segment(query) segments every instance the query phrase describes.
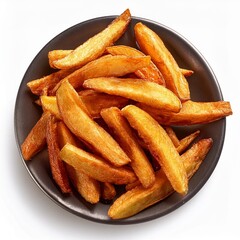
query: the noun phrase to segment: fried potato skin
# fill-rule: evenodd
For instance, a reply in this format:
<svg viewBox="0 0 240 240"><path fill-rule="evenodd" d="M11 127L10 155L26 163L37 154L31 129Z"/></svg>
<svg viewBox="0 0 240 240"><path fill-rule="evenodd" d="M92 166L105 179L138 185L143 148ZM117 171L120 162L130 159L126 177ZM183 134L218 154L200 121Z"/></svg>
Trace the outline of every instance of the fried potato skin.
<svg viewBox="0 0 240 240"><path fill-rule="evenodd" d="M147 106L142 104L138 104L138 108L139 107L147 112L155 118L160 124L167 125L187 125L200 124L209 123L220 119L227 116L232 115L232 111L231 107L230 102L225 101L207 102L196 102L189 100L182 104L182 108L178 113L162 112L158 111L157 109L151 108Z"/></svg>
<svg viewBox="0 0 240 240"><path fill-rule="evenodd" d="M106 159L116 166L121 166L127 164L131 161L115 140L101 127L95 122L91 118L82 108L80 105L80 98L78 94L74 89L71 84L67 82L63 82L56 94L58 107L64 122L68 127L76 136L89 144L99 153Z"/></svg>
<svg viewBox="0 0 240 240"><path fill-rule="evenodd" d="M139 144L137 139L127 121L122 115L120 109L113 107L101 110L101 115L104 120L112 131L120 145L127 154L131 160L131 166L138 177L140 181L145 188L150 187L154 183L155 179L155 175L152 167L149 161L144 152Z"/></svg>
<svg viewBox="0 0 240 240"><path fill-rule="evenodd" d="M172 91L178 96L181 101L185 101L190 99L190 92L187 80L186 80L174 58L167 48L165 46L163 42L159 36L153 31L145 25L140 22L135 25L134 30L136 39L138 44L139 44L140 48L145 54L150 55L152 60L156 65L161 72L164 78L166 83L166 87Z"/></svg>
<svg viewBox="0 0 240 240"><path fill-rule="evenodd" d="M125 184L133 182L137 179L133 171L128 168L124 167L116 167L107 162L102 158L96 155L87 152L70 144L66 144L62 149L60 153L61 158L76 169L81 171L95 179L102 182L108 182L116 184Z"/></svg>
<svg viewBox="0 0 240 240"><path fill-rule="evenodd" d="M46 129L48 118L50 117L50 113L48 112L44 112L41 117L31 130L28 135L25 139L23 143L21 145L21 150L23 157L25 160L29 160L36 154L43 149L43 148L46 144Z"/></svg>
<svg viewBox="0 0 240 240"><path fill-rule="evenodd" d="M188 182L186 172L184 168L183 164L177 151L174 145L166 132L150 115L139 108L133 105L128 105L121 110L123 114L127 119L131 126L136 129L139 135L143 140L147 146L152 155L157 159L160 165L174 188L177 192L182 194L186 194L188 190Z"/></svg>
<svg viewBox="0 0 240 240"><path fill-rule="evenodd" d="M161 168L156 174L156 180L153 186L147 189L140 185L139 185L123 194L111 205L109 209L108 214L112 219L120 219L129 217L134 215L140 212L150 206L164 199L168 196L174 192L174 191L169 181ZM211 148L212 144L212 139L202 139L194 145L181 156L182 161L186 170L189 180L197 170Z"/></svg>
<svg viewBox="0 0 240 240"><path fill-rule="evenodd" d="M48 119L46 131L46 137L48 149L49 161L53 178L63 193L70 193L71 191L70 185L66 168L65 164L62 160L59 155L60 151L60 148L58 144L58 135L57 124L56 120L54 116L50 115Z"/></svg>
<svg viewBox="0 0 240 240"><path fill-rule="evenodd" d="M179 112L181 107L181 103L177 96L169 90L162 86L153 82L145 81L141 79L127 78L108 78L103 77L99 78L95 78L84 81L83 87L106 93L124 97L140 102L143 102L148 105L156 108L163 109L167 109L174 112Z"/></svg>
<svg viewBox="0 0 240 240"><path fill-rule="evenodd" d="M63 69L67 69L78 66L82 66L87 63L97 58L103 54L107 46L112 45L115 41L119 39L125 31L131 19L131 14L128 8L110 24L103 30L82 44L65 57L61 59L52 62L55 68Z"/></svg>

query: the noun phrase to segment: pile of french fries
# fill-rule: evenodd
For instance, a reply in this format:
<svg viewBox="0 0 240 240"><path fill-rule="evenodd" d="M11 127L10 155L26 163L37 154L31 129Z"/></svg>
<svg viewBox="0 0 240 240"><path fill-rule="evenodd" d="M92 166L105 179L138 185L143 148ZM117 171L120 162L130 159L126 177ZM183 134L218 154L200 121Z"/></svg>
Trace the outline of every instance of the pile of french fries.
<svg viewBox="0 0 240 240"><path fill-rule="evenodd" d="M128 8L103 30L73 50L51 50L48 55L50 67L58 70L47 76L28 82L27 85L33 94L39 96L38 104L42 107L43 112L41 117L32 129L21 146L23 158L27 161L40 151L47 146L52 177L63 194L68 194L75 190L87 201L95 205L102 199L113 202L108 211L109 217L113 219L127 218L164 199L175 191L183 195L187 194L189 180L197 170L212 146L212 138L202 139L191 145L199 134L199 130L181 139L178 138L172 127L174 125L186 125L209 123L232 114L230 103L225 101L209 102L195 102L191 100L187 77L194 74L193 70L181 69L158 35L145 25L140 22L134 26L135 36L139 49L127 46L114 44L125 32L131 20L131 15ZM117 185L125 185L126 192L116 199Z"/></svg>

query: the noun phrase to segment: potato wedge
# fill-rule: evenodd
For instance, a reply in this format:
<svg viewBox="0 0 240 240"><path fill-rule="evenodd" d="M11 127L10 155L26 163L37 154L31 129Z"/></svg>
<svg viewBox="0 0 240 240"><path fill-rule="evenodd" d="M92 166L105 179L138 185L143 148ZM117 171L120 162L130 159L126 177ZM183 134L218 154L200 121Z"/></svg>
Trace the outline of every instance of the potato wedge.
<svg viewBox="0 0 240 240"><path fill-rule="evenodd" d="M180 144L180 142L177 136L176 135L176 134L172 128L173 127L167 126L166 125L165 130L166 132L172 141L175 147L178 147Z"/></svg>
<svg viewBox="0 0 240 240"><path fill-rule="evenodd" d="M161 109L167 109L174 112L179 112L181 107L181 103L177 96L170 91L166 88L158 84L151 82L145 81L141 79L127 78L110 78L102 77L100 78L95 78L86 80L83 84L83 87L93 89L97 91L103 92L114 95L120 96L144 103L150 106Z"/></svg>
<svg viewBox="0 0 240 240"><path fill-rule="evenodd" d="M71 165L67 164L66 163L66 167L69 178L72 183L75 187L79 193L86 201L92 203L90 204L95 204L99 202L100 198L100 183L96 180L90 177L84 173L80 171L76 171ZM79 146L79 142L78 142L70 131L62 121L61 121L57 123L58 137L59 144L60 148L63 148L65 144L69 143L75 146Z"/></svg>
<svg viewBox="0 0 240 240"><path fill-rule="evenodd" d="M149 66L141 68L141 69L135 71L136 76L142 79L144 79L150 81L155 82L161 85L165 86L165 81L160 71L159 70L151 60ZM109 53L113 55L123 55L133 57L140 57L145 56L145 54L135 48L124 45L114 45L116 46L111 46L106 48L107 53Z"/></svg>
<svg viewBox="0 0 240 240"><path fill-rule="evenodd" d="M64 122L73 133L79 138L86 142L90 145L99 153L106 159L116 166L121 166L127 164L131 161L124 151L120 147L116 141L101 127L94 121L90 118L88 114L84 111L81 105L81 100L78 94L74 89L70 83L66 81L62 83L56 94L58 107Z"/></svg>
<svg viewBox="0 0 240 240"><path fill-rule="evenodd" d="M55 68L53 64L54 61L61 59L65 57L73 51L74 50L51 50L53 51L49 51L48 54L49 63L50 67Z"/></svg>
<svg viewBox="0 0 240 240"><path fill-rule="evenodd" d="M128 99L121 97L98 92L91 90L83 90L78 93L82 101L85 105L91 118L101 118L100 113L102 109L111 107L115 106L120 108L126 106L129 101ZM40 97L42 106L45 111L49 111L59 119L61 119L61 116L58 109L56 97L54 96L42 96Z"/></svg>
<svg viewBox="0 0 240 240"><path fill-rule="evenodd" d="M107 46L111 45L121 37L125 31L131 19L131 15L129 9L127 9L102 31L91 38L90 38L85 42L75 49L69 54L65 57L61 59L52 62L54 67L60 69L67 69L78 66L82 66L87 63L97 58L103 54Z"/></svg>
<svg viewBox="0 0 240 240"><path fill-rule="evenodd" d="M47 96L43 95L45 96L40 96L40 99L42 107L44 111L48 111L53 115L59 119L61 119L61 116L57 105L56 96Z"/></svg>
<svg viewBox="0 0 240 240"><path fill-rule="evenodd" d="M115 107L121 108L125 106L126 106L129 101L129 99L118 96L111 95L99 92L93 91L95 90L83 90L79 92L78 93L80 97L86 106L91 117L94 118L98 118L102 117L100 115L101 110L106 108Z"/></svg>
<svg viewBox="0 0 240 240"><path fill-rule="evenodd" d="M139 135L143 140L149 149L149 150L154 157L159 163L164 172L171 183L173 187L177 192L182 194L186 194L188 190L188 182L186 172L182 163L179 155L174 145L164 129L153 119L150 115L139 108L133 105L128 105L121 110L123 114L127 119L131 126L136 129Z"/></svg>
<svg viewBox="0 0 240 240"><path fill-rule="evenodd" d="M54 93L63 81L69 81L72 86L76 89L82 86L84 80L91 78L100 77L114 77L123 76L127 74L135 71L140 68L150 65L150 57L148 56L135 57L119 56L104 55L104 56L90 62L81 68L69 75L56 85L53 91Z"/></svg>
<svg viewBox="0 0 240 240"><path fill-rule="evenodd" d="M181 109L178 113L166 112L160 111L155 108L150 108L149 106L141 104L136 105L147 112L157 120L160 124L167 125L187 125L200 124L207 123L215 121L232 114L232 110L231 107L230 102L225 101L207 102L195 102L190 100L183 103Z"/></svg>
<svg viewBox="0 0 240 240"><path fill-rule="evenodd" d="M121 114L121 110L115 107L110 108L101 110L101 115L104 120L112 131L115 137L122 148L124 150L131 160L131 166L137 176L144 187L149 187L154 184L155 179L155 175L152 167L149 161L144 152L139 144L137 139L127 121Z"/></svg>
<svg viewBox="0 0 240 240"><path fill-rule="evenodd" d="M145 54L150 55L152 60L156 65L162 74L164 78L166 83L166 87L172 91L178 96L181 101L185 101L190 99L190 92L187 80L182 73L177 63L172 55L166 47L160 37L153 31L145 25L140 22L135 25L134 30L136 39L138 44L139 44L140 48Z"/></svg>
<svg viewBox="0 0 240 240"><path fill-rule="evenodd" d="M33 94L38 95L53 95L51 91L52 91L58 82L60 82L60 80L64 78L68 75L72 73L74 70L75 69L70 69L68 70L59 70L55 72L41 78L28 82L27 85Z"/></svg>
<svg viewBox="0 0 240 240"><path fill-rule="evenodd" d="M44 112L41 117L34 126L29 133L22 144L21 145L21 150L23 157L25 160L29 160L36 154L43 149L46 144L46 128L48 119L50 116L50 112Z"/></svg>
<svg viewBox="0 0 240 240"><path fill-rule="evenodd" d="M197 137L200 133L200 130L196 130L196 131L187 136L180 140L180 143L178 147L177 146L177 150L180 154L185 151L188 147Z"/></svg>
<svg viewBox="0 0 240 240"><path fill-rule="evenodd" d="M102 183L101 185L102 189L101 194L102 201L103 200L107 202L113 200L116 195L116 190L114 185L110 183L106 182Z"/></svg>
<svg viewBox="0 0 240 240"><path fill-rule="evenodd" d="M76 170L81 171L93 178L99 181L103 182L107 182L120 185L129 183L133 182L137 179L135 174L131 169L124 166L120 167L116 167L107 162L102 158L96 155L87 152L70 144L66 144L62 149L60 153L61 158L67 163L74 167Z"/></svg>
<svg viewBox="0 0 240 240"><path fill-rule="evenodd" d="M108 214L112 219L120 219L129 217L134 215L140 212L150 206L164 199L168 196L174 192L174 191L163 170L159 170L156 174L156 180L153 186L147 189L140 185L128 191L122 195L113 203L109 209ZM197 170L209 151L212 145L212 139L202 139L190 148L186 153L181 156L182 161L186 170L189 180Z"/></svg>
<svg viewBox="0 0 240 240"><path fill-rule="evenodd" d="M59 152L60 154L60 148L58 142L57 122L54 116L50 115L49 119L48 117L46 132L46 137L48 149L49 160L52 176L54 180L57 184L63 193L70 193L71 191L69 180L65 164L60 157Z"/></svg>

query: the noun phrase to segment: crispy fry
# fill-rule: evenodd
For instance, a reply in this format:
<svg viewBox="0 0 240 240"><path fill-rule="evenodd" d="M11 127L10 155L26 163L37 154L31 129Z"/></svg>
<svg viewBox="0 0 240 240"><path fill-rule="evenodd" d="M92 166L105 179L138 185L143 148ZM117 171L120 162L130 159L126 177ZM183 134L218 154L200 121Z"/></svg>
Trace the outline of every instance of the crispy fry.
<svg viewBox="0 0 240 240"><path fill-rule="evenodd" d="M78 66L82 66L87 63L97 58L103 54L107 46L111 45L121 37L125 31L131 19L131 15L129 9L127 9L102 31L86 41L78 47L65 57L61 59L52 62L53 66L60 69L67 69Z"/></svg>
<svg viewBox="0 0 240 240"><path fill-rule="evenodd" d="M74 70L75 69L70 69L68 70L60 70L56 72L50 74L44 77L28 82L27 85L33 94L38 95L52 95L51 91L61 79L65 78L67 75L71 74Z"/></svg>
<svg viewBox="0 0 240 240"><path fill-rule="evenodd" d="M90 118L88 114L84 111L80 105L80 97L69 82L63 82L56 94L58 106L63 120L70 130L78 137L89 144L99 153L113 164L117 166L121 166L130 162L131 161L115 140L102 128L95 122Z"/></svg>
<svg viewBox="0 0 240 240"><path fill-rule="evenodd" d="M116 190L113 184L106 182L105 182L101 184L102 186L101 198L105 201L109 201L113 200L116 195Z"/></svg>
<svg viewBox="0 0 240 240"><path fill-rule="evenodd" d="M59 156L60 150L58 143L57 123L55 117L51 115L50 115L49 119L48 117L46 132L46 137L48 149L49 161L52 174L54 180L60 188L63 193L69 193L72 191L71 190L67 173L65 164Z"/></svg>
<svg viewBox="0 0 240 240"><path fill-rule="evenodd" d="M128 105L122 109L123 116L124 115L132 127L137 130L139 135L144 141L152 155L157 159L160 165L173 187L176 191L182 194L186 194L188 190L188 184L186 172L182 163L179 155L176 149L171 140L165 131L150 115L139 108L133 105Z"/></svg>
<svg viewBox="0 0 240 240"><path fill-rule="evenodd" d="M61 116L58 109L56 98L55 96L41 96L40 99L42 106L44 111L48 111L53 115L59 119L61 119Z"/></svg>
<svg viewBox="0 0 240 240"><path fill-rule="evenodd" d="M160 70L164 78L166 83L166 87L172 91L179 97L181 101L185 101L190 99L190 92L189 88L188 83L181 71L181 70L173 57L157 34L145 25L140 22L134 26L135 36L137 41L141 49L145 54L150 55L152 60Z"/></svg>
<svg viewBox="0 0 240 240"><path fill-rule="evenodd" d="M113 204L109 209L108 214L111 218L116 219L126 218L134 215L145 209L150 206L164 199L168 196L174 192L172 187L166 176L162 170L159 170L156 175L156 180L153 186L147 189L140 185L128 191L119 197ZM189 180L197 170L209 151L212 145L212 139L202 139L190 148L186 153L181 156L182 161L186 170Z"/></svg>
<svg viewBox="0 0 240 240"><path fill-rule="evenodd" d="M160 124L167 125L187 125L200 124L212 122L228 116L232 114L232 110L231 107L230 102L223 101L209 102L195 102L190 100L183 103L181 109L178 113L166 112L160 111L155 108L152 108L146 105L138 104L138 108L139 107L147 112L155 118Z"/></svg>
<svg viewBox="0 0 240 240"><path fill-rule="evenodd" d="M99 92L93 91L95 90L84 90L79 92L79 95L86 106L92 118L98 118L102 117L100 115L101 110L105 108L114 107L122 108L122 107L126 106L129 101L127 98L124 98L119 96L115 96Z"/></svg>
<svg viewBox="0 0 240 240"><path fill-rule="evenodd" d="M23 143L21 145L21 149L23 157L25 160L29 160L37 153L43 149L46 143L46 128L48 119L50 115L50 113L48 112L44 112L41 117L31 130L28 135L25 139Z"/></svg>
<svg viewBox="0 0 240 240"><path fill-rule="evenodd" d="M193 75L194 71L189 69L185 69L181 68L181 70L182 74L186 77L189 77Z"/></svg>
<svg viewBox="0 0 240 240"><path fill-rule="evenodd" d="M127 154L131 160L131 166L137 176L144 187L150 187L154 183L155 179L155 175L152 167L149 161L144 152L140 146L137 139L134 134L126 119L122 115L119 109L115 107L110 107L112 108L105 109L101 111L101 115L104 120L113 132L117 140L122 148Z"/></svg>
<svg viewBox="0 0 240 240"><path fill-rule="evenodd" d="M96 155L87 152L70 144L66 144L62 149L60 153L61 158L67 163L74 167L77 170L79 170L90 176L95 179L102 182L108 182L116 184L126 184L135 181L136 177L133 171L128 168L124 166L120 167L116 167L107 162L102 158Z"/></svg>
<svg viewBox="0 0 240 240"><path fill-rule="evenodd" d="M76 188L82 197L87 201L93 204L95 204L99 202L100 198L100 183L96 180L90 177L84 173L80 171L76 171L71 165L67 164L66 163L67 172L70 179L70 180ZM60 121L57 126L58 132L58 139L60 148L62 148L67 143L71 144L75 146L79 146L79 142L77 142L75 138L70 131L62 121Z"/></svg>
<svg viewBox="0 0 240 240"><path fill-rule="evenodd" d="M171 91L164 87L158 84L151 82L145 81L141 79L127 78L110 78L103 77L99 78L95 78L86 80L82 85L86 88L94 89L94 90L124 97L140 102L147 104L147 105L161 109L167 109L174 112L179 112L181 107L181 103L179 99Z"/></svg>
<svg viewBox="0 0 240 240"><path fill-rule="evenodd" d="M136 76L142 79L145 79L149 81L155 82L161 85L165 86L165 81L160 71L159 70L152 61L151 62L148 66L135 71ZM111 46L106 48L106 51L111 54L114 55L124 55L132 57L138 57L145 56L145 54L135 48L123 45L117 45L115 46Z"/></svg>
<svg viewBox="0 0 240 240"><path fill-rule="evenodd" d="M178 147L177 146L177 150L180 154L185 151L190 144L194 141L199 134L200 132L200 130L198 130L196 131L191 134L180 140L180 143Z"/></svg>
<svg viewBox="0 0 240 240"><path fill-rule="evenodd" d="M61 59L64 57L65 57L73 51L71 50L51 50L53 51L49 51L48 54L49 63L50 67L55 68L53 64L54 61Z"/></svg>
<svg viewBox="0 0 240 240"><path fill-rule="evenodd" d="M164 128L166 129L165 130L172 141L175 147L178 147L180 144L180 142L177 136L176 135L176 134L172 128L173 127L168 126Z"/></svg>
<svg viewBox="0 0 240 240"><path fill-rule="evenodd" d="M75 89L81 87L83 83L86 79L98 77L114 77L123 76L127 74L135 71L140 68L150 65L150 56L146 56L136 57L118 56L105 55L95 60L90 62L81 68L77 70L71 74L67 76L58 83L53 90L53 94L58 88L62 82L68 80Z"/></svg>

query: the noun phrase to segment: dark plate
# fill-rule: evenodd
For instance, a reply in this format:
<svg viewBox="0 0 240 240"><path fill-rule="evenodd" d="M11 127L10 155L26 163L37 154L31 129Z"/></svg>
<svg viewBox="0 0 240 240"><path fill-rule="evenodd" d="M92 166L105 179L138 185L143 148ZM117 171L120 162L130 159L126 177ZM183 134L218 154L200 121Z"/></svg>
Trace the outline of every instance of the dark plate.
<svg viewBox="0 0 240 240"><path fill-rule="evenodd" d="M143 222L157 218L172 212L192 198L201 188L206 182L212 173L219 159L224 141L226 120L221 120L210 124L187 127L175 128L180 138L197 129L201 130L200 138L209 137L213 138L214 144L206 159L189 183L189 191L187 195L183 197L178 194L174 194L163 201L149 208L134 216L127 219L114 221L107 216L109 205L101 203L92 205L83 200L77 193L65 196L61 193L53 181L51 174L46 150L39 153L30 161L25 162L22 158L22 160L27 170L33 179L44 193L63 208L79 216L93 221L112 224L126 224ZM24 76L20 86L16 101L15 110L15 125L16 139L19 150L21 144L33 126L37 121L41 114L41 110L34 102L35 98L26 87L26 83L31 80L44 76L52 72L48 65L48 60L47 55L48 51L55 49L73 49L86 40L106 27L116 16L108 16L89 20L71 27L57 36L44 46L34 59L28 68ZM136 47L133 31L134 25L139 21L141 21L159 34L181 67L194 70L194 75L189 78L189 82L192 99L196 101L213 101L222 100L222 94L215 75L206 61L193 45L188 42L185 38L167 27L155 22L149 20L133 17L130 25L127 31L117 44L124 44Z"/></svg>

